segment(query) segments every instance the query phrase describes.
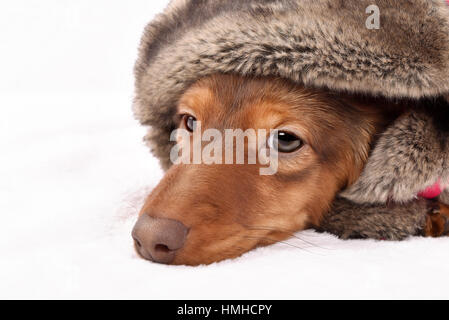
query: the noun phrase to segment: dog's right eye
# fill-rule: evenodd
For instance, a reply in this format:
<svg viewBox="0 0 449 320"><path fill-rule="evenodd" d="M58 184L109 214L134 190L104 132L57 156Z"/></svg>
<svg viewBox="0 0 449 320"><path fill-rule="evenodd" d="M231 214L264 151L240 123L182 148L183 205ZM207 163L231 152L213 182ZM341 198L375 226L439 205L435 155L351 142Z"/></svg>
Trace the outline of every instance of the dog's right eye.
<svg viewBox="0 0 449 320"><path fill-rule="evenodd" d="M183 116L182 120L185 127L189 132L193 132L195 130L196 126L196 118L190 115L183 115Z"/></svg>
<svg viewBox="0 0 449 320"><path fill-rule="evenodd" d="M269 147L279 152L286 153L291 153L300 149L304 145L301 139L295 135L289 132L283 131L274 131L271 135L268 141Z"/></svg>

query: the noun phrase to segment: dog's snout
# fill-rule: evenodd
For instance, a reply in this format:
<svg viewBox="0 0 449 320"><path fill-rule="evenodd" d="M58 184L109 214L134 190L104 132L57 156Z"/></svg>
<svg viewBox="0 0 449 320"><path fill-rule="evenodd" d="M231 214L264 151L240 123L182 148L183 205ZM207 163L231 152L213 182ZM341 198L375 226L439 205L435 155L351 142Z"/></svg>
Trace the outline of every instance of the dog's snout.
<svg viewBox="0 0 449 320"><path fill-rule="evenodd" d="M161 218L154 218L144 214L139 217L139 218L132 232L132 236L134 240L136 249L144 258L158 263L169 264L175 259L176 251L183 247L188 231L188 230L181 222L173 220Z"/></svg>

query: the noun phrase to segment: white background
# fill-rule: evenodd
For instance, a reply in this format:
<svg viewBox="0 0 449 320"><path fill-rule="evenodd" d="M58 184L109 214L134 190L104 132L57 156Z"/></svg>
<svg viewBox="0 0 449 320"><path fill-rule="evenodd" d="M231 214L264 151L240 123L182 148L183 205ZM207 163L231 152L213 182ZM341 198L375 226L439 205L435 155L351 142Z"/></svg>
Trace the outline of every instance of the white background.
<svg viewBox="0 0 449 320"><path fill-rule="evenodd" d="M411 239L403 242L341 241L331 236L307 231L288 241L290 245L280 244L251 252L238 259L204 267L191 268L156 265L139 259L133 251L130 232L143 198L162 176L158 164L141 141L145 131L133 118L131 111L133 88L132 70L141 33L146 23L166 5L166 1L144 0L122 1L17 0L0 4L0 298L141 298L145 299L242 298L294 299L307 298L449 298L449 239Z"/></svg>

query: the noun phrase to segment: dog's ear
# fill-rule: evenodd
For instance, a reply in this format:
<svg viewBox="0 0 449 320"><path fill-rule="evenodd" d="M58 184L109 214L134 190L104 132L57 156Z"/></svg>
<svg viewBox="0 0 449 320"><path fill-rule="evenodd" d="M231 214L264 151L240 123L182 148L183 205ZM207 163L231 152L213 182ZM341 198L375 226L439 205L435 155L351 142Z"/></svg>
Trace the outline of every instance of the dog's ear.
<svg viewBox="0 0 449 320"><path fill-rule="evenodd" d="M370 155L371 150L377 138L377 134L383 131L388 124L396 115L385 111L384 102L340 94L332 94L333 101L329 103L336 106L335 108L341 120L338 125L339 127L338 138L343 142L346 147L341 145L338 148L340 162L343 167L339 170L344 173L344 182L341 187L344 189L354 184L359 177ZM329 149L335 148L335 146L325 146Z"/></svg>

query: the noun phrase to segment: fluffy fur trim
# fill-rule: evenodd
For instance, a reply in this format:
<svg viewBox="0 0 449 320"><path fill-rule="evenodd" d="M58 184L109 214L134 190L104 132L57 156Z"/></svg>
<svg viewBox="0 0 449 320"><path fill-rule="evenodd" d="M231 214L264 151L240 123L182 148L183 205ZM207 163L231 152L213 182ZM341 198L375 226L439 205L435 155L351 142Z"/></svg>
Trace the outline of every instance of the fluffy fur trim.
<svg viewBox="0 0 449 320"><path fill-rule="evenodd" d="M377 205L365 204L355 205L354 203L342 198L338 198L334 201L332 211L325 216L320 226L317 230L323 232L328 232L336 235L343 239L347 239L370 238L380 240L402 240L410 236L422 235L426 222L426 217L425 213L429 211L429 206L427 200L418 200L410 202L406 206L397 204L388 206L386 205Z"/></svg>
<svg viewBox="0 0 449 320"><path fill-rule="evenodd" d="M428 101L422 106L402 116L384 132L376 144L360 177L350 188L342 193L343 197L358 203L386 203L390 201L404 203L412 200L427 187L431 186L440 180L446 187L449 182L449 105L445 99L439 99L435 101Z"/></svg>

